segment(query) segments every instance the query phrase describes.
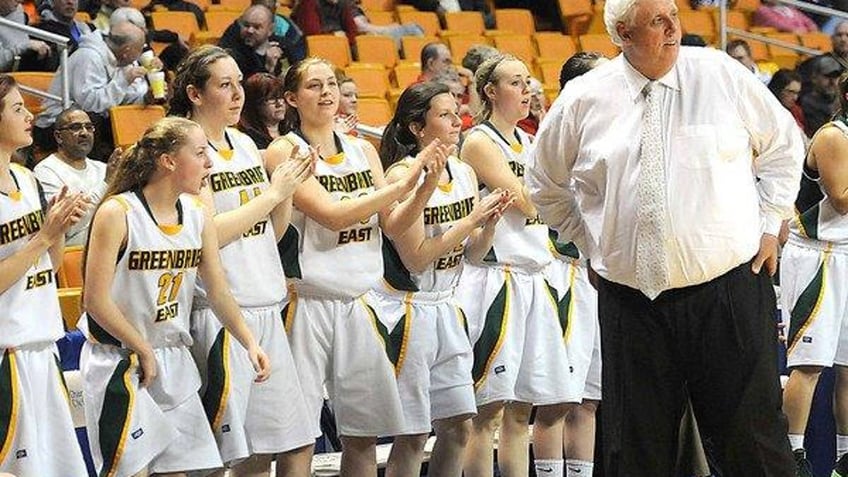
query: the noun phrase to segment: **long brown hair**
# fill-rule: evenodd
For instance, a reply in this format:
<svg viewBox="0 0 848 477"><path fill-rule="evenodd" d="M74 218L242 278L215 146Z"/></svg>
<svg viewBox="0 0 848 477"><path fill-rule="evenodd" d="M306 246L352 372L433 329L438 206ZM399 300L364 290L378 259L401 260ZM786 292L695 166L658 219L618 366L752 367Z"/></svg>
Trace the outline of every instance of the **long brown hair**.
<svg viewBox="0 0 848 477"><path fill-rule="evenodd" d="M6 74L0 74L0 113L5 107L5 100L6 98L13 88L17 87L17 83L14 78L10 75ZM0 115L0 121L2 121L2 117Z"/></svg>
<svg viewBox="0 0 848 477"><path fill-rule="evenodd" d="M283 90L283 82L280 78L268 73L263 73L259 72L252 75L245 81L244 90L245 101L243 110L238 125L241 130L247 132L249 131L260 135L270 141L272 139L263 120L261 112L266 100L281 97ZM282 120L277 130L282 134Z"/></svg>
<svg viewBox="0 0 848 477"><path fill-rule="evenodd" d="M176 68L171 97L169 114L184 117L190 117L193 105L188 96L187 87L192 85L199 90L203 89L211 76L211 65L218 60L231 56L224 49L213 45L202 45L187 55Z"/></svg>
<svg viewBox="0 0 848 477"><path fill-rule="evenodd" d="M309 67L322 64L327 65L332 71L336 71L334 65L327 60L319 57L309 57L290 67L284 78L283 87L284 94L292 93L296 93L301 86L305 75ZM300 119L298 110L286 100L286 111L283 130L288 131L296 130L300 128Z"/></svg>

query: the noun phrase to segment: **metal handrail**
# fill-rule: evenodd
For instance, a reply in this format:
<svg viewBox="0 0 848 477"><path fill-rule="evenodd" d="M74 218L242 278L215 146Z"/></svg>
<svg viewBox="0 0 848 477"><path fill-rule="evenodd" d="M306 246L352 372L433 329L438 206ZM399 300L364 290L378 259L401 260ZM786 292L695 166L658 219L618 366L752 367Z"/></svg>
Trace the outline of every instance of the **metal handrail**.
<svg viewBox="0 0 848 477"><path fill-rule="evenodd" d="M359 133L365 136L372 137L378 139L382 139L383 135L384 128L377 127L366 125L360 123L356 125L355 130Z"/></svg>
<svg viewBox="0 0 848 477"><path fill-rule="evenodd" d="M777 46L793 50L806 55L816 56L822 53L820 50L806 47L792 43L787 42L774 38L734 28L727 27L726 32L743 38L750 39Z"/></svg>
<svg viewBox="0 0 848 477"><path fill-rule="evenodd" d="M32 37L52 43L57 45L60 57L61 82L62 86L61 97L57 96L45 91L23 85L19 85L19 89L40 97L61 101L63 105L63 109L67 109L71 104L69 96L69 80L66 66L68 58L68 45L69 39L63 36L52 33L8 20L4 18L0 18L0 25L15 30L21 31Z"/></svg>

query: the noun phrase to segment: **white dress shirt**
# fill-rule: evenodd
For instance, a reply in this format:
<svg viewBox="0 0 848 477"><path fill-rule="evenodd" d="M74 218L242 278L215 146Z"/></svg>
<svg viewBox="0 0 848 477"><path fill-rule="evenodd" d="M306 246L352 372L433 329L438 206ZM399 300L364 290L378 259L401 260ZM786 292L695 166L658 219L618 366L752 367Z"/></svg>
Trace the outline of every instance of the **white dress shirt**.
<svg viewBox="0 0 848 477"><path fill-rule="evenodd" d="M724 53L712 49L682 47L674 69L658 80L661 85L667 204L666 249L670 289L704 283L755 257L763 231L777 236L782 219L790 218L799 183L805 144L792 117L754 75ZM545 117L538 132L525 179L542 218L566 240L572 240L588 255L595 270L606 279L640 290L635 278L637 195L641 129L645 100L641 92L648 81L621 56L570 82Z"/></svg>

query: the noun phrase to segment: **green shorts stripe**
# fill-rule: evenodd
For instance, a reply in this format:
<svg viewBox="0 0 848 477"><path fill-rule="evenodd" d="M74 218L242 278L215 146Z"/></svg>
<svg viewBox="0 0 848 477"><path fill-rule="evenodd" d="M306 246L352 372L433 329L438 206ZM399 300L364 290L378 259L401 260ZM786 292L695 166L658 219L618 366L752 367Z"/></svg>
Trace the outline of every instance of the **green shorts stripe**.
<svg viewBox="0 0 848 477"><path fill-rule="evenodd" d="M208 420L212 428L213 432L217 433L221 424L229 393L230 379L229 359L230 337L229 333L222 328L219 332L209 352L207 362L207 386L201 400Z"/></svg>
<svg viewBox="0 0 848 477"><path fill-rule="evenodd" d="M131 415L135 397L135 391L132 384L131 375L137 362L137 357L134 353L119 361L107 385L102 408L98 422L99 436L99 444L103 461L103 467L99 473L100 477L111 477L117 472L131 423Z"/></svg>
<svg viewBox="0 0 848 477"><path fill-rule="evenodd" d="M18 417L19 399L19 391L16 361L14 351L7 349L4 354L2 364L0 364L0 465L4 462L11 448L15 436Z"/></svg>
<svg viewBox="0 0 848 477"><path fill-rule="evenodd" d="M506 333L511 292L510 288L510 272L506 270L504 283L494 299L486 314L484 326L480 337L474 344L473 350L474 360L472 373L475 389L477 389L484 383L489 370L503 342Z"/></svg>
<svg viewBox="0 0 848 477"><path fill-rule="evenodd" d="M818 313L823 299L825 290L824 283L827 275L827 271L825 263L830 252L825 252L824 257L816 273L811 281L805 288L798 298L791 312L790 326L788 340L789 344L787 353L791 353L793 349L802 337L804 332L814 320Z"/></svg>

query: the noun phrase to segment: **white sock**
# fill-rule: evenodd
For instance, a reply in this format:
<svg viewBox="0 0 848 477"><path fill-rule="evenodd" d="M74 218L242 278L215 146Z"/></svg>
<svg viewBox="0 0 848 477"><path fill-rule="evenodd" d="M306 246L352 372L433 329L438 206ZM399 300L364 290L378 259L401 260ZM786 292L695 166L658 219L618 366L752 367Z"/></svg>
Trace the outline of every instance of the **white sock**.
<svg viewBox="0 0 848 477"><path fill-rule="evenodd" d="M566 477L591 477L593 473L593 469L594 463L586 461L572 459L568 459L566 462Z"/></svg>
<svg viewBox="0 0 848 477"><path fill-rule="evenodd" d="M794 451L798 449L802 449L804 446L804 434L793 434L789 433L788 436L791 448Z"/></svg>
<svg viewBox="0 0 848 477"><path fill-rule="evenodd" d="M564 461L561 459L535 459L534 464L537 477L563 477Z"/></svg>
<svg viewBox="0 0 848 477"><path fill-rule="evenodd" d="M837 461L844 455L848 452L848 435L836 434L836 441Z"/></svg>

